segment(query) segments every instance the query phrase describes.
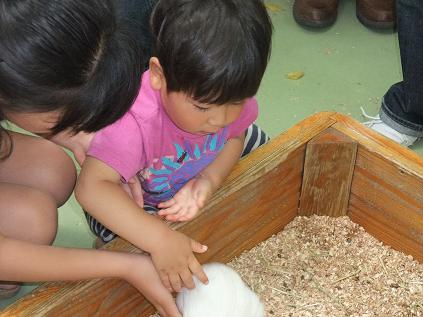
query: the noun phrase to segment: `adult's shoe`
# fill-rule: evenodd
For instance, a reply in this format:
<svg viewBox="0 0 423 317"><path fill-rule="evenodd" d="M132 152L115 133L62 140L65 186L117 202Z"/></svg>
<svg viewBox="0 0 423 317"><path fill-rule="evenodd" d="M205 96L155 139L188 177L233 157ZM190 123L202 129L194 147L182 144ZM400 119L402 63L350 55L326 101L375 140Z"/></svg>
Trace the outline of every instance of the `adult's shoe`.
<svg viewBox="0 0 423 317"><path fill-rule="evenodd" d="M363 124L369 127L377 132L402 145L408 147L414 144L418 139L417 137L411 136L400 132L394 129L381 120L379 115L373 117L368 115L362 107L361 108L362 113L365 118L370 119L369 121L363 122Z"/></svg>
<svg viewBox="0 0 423 317"><path fill-rule="evenodd" d="M339 0L295 0L293 7L293 15L296 22L301 25L309 27L318 28L327 27L333 24L336 20L337 16L338 4Z"/></svg>
<svg viewBox="0 0 423 317"><path fill-rule="evenodd" d="M385 29L394 28L396 19L395 8L395 0L356 0L356 14L360 22L367 27L375 29Z"/></svg>

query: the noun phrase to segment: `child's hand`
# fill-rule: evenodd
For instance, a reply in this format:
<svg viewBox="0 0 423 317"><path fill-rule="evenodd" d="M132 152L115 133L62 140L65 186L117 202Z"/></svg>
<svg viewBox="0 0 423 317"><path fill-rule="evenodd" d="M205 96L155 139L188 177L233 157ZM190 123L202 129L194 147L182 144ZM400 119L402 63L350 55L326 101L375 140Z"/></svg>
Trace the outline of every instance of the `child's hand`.
<svg viewBox="0 0 423 317"><path fill-rule="evenodd" d="M162 317L182 317L178 310L174 300L170 291L164 287L150 257L146 255L136 255L128 254L130 261L130 265L126 271L125 269L125 279L141 292L146 299L156 308Z"/></svg>
<svg viewBox="0 0 423 317"><path fill-rule="evenodd" d="M164 208L158 212L159 216L164 216L167 221L187 221L192 219L196 216L200 209L204 207L205 203L211 196L213 191L211 182L208 178L201 175L199 175L188 182L177 192L173 198L165 202L160 203L157 207Z"/></svg>
<svg viewBox="0 0 423 317"><path fill-rule="evenodd" d="M191 289L195 287L195 286L192 276L193 273L202 283L207 284L208 280L200 264L192 252L203 253L207 251L207 247L179 232L175 231L169 231L170 233L160 241L157 241L157 245L155 249L150 251L151 257L158 273L163 284L168 290L178 292L184 287Z"/></svg>

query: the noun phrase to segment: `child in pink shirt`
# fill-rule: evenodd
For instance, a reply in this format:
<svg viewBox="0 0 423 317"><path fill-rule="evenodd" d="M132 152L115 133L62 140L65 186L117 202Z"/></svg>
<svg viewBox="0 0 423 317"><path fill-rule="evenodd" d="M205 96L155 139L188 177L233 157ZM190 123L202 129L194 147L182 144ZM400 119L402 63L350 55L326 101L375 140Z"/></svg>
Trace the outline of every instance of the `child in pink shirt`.
<svg viewBox="0 0 423 317"><path fill-rule="evenodd" d="M139 94L130 110L119 120L96 133L81 171L75 191L77 199L88 214L87 218L93 231L106 242L117 234L150 254L162 282L169 290L179 291L182 286L193 288L192 273L206 284L207 278L192 252L205 252L206 248L180 233L172 230L161 219L143 211L125 192L119 184L134 177L138 177L144 193L145 210L162 216L171 221L186 221L195 217L207 201L218 188L241 156L266 141L267 137L253 124L258 112L257 102L253 97L256 93L267 65L270 52L272 26L264 5L261 0L159 0L152 17L152 30L155 37L155 46L149 69L143 76Z"/></svg>
<svg viewBox="0 0 423 317"><path fill-rule="evenodd" d="M152 89L151 80L151 71L146 71L143 76L140 92L131 109L117 122L96 133L87 154L101 161L119 173L123 180L127 181L136 175L139 177L144 193L144 205L158 208L160 203L172 199L183 185L195 177L212 162L214 161L228 140L241 136L257 117L258 109L255 99L250 98L237 105L231 105L231 110L236 111L236 120L228 124L216 121L221 119L212 117L212 125L207 122L203 125L192 123L193 129L187 131L176 125L165 109L159 90ZM194 216L194 209L192 213L183 214L179 213L175 216L167 215L168 220L181 221L188 220ZM188 111L196 115L209 119L202 109L196 109L193 105L188 105ZM219 110L226 110L224 106L217 106ZM209 106L203 105L204 109L209 109ZM183 106L181 102L176 107Z"/></svg>

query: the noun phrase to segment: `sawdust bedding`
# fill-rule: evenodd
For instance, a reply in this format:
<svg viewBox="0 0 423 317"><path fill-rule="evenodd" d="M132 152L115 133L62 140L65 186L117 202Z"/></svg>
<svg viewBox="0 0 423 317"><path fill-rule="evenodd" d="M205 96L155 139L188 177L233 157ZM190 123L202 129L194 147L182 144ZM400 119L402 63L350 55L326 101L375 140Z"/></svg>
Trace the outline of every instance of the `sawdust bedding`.
<svg viewBox="0 0 423 317"><path fill-rule="evenodd" d="M350 221L348 217L333 218L322 216L297 217L280 232L232 261L229 265L236 269L255 292L259 294L266 306L266 316L423 316L423 266L411 257L387 247L364 231L362 227Z"/></svg>
<svg viewBox="0 0 423 317"><path fill-rule="evenodd" d="M322 216L297 217L280 232L249 251L244 253L228 264L240 273L243 279L260 297L265 305L266 317L329 316L333 317L342 316L423 316L423 266L411 257L387 247L364 231L362 227L350 221L348 217L333 218Z"/></svg>

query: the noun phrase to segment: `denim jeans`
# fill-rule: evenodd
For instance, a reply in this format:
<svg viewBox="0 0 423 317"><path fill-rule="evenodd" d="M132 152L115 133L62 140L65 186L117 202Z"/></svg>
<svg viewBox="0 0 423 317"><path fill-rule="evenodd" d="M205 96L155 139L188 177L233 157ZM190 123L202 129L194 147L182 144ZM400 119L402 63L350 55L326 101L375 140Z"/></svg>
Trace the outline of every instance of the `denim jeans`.
<svg viewBox="0 0 423 317"><path fill-rule="evenodd" d="M152 53L152 48L153 38L150 27L150 16L157 0L114 0L117 12L117 18L119 26L130 32L141 48L142 56L142 62L146 70L148 63Z"/></svg>
<svg viewBox="0 0 423 317"><path fill-rule="evenodd" d="M423 137L423 0L397 0L397 6L396 10L397 16L398 34L401 58L403 77L403 81L392 85L383 98L380 113L381 120L391 127L402 133L413 136L419 137Z"/></svg>

